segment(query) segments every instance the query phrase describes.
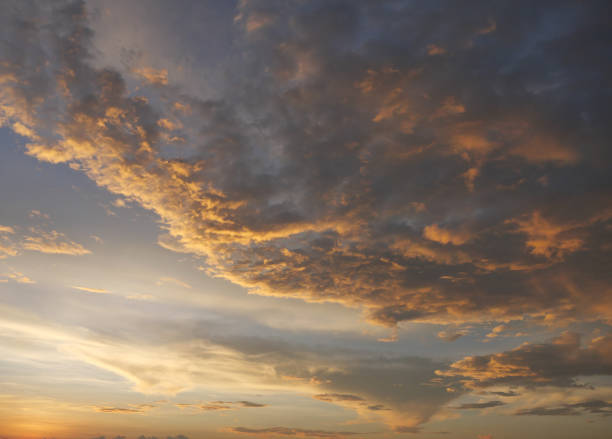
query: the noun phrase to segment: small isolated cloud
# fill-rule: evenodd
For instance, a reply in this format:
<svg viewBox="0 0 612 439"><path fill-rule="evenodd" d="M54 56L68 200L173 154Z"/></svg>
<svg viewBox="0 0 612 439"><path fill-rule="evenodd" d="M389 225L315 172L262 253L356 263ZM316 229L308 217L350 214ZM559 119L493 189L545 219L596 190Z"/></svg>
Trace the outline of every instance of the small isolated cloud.
<svg viewBox="0 0 612 439"><path fill-rule="evenodd" d="M495 400L486 402L478 403L465 403L458 406L452 408L460 410L481 409L496 407L501 406L506 404L501 401Z"/></svg>
<svg viewBox="0 0 612 439"><path fill-rule="evenodd" d="M390 409L381 404L378 404L374 405L367 406L368 410L375 411L388 411L392 409Z"/></svg>
<svg viewBox="0 0 612 439"><path fill-rule="evenodd" d="M190 289L193 287L191 285L178 279L171 277L163 277L158 280L156 284L159 286L161 286L165 284L171 284L185 288Z"/></svg>
<svg viewBox="0 0 612 439"><path fill-rule="evenodd" d="M186 404L180 403L175 405L183 410L184 408L191 409L195 409L201 411L215 411L232 410L235 408L226 404L221 403L199 404Z"/></svg>
<svg viewBox="0 0 612 439"><path fill-rule="evenodd" d="M90 235L90 238L94 240L97 244L103 244L104 242L102 238L96 235Z"/></svg>
<svg viewBox="0 0 612 439"><path fill-rule="evenodd" d="M129 404L128 407L102 406L94 406L93 409L94 411L104 413L129 414L141 414L146 412L152 409L157 407L157 405L151 404Z"/></svg>
<svg viewBox="0 0 612 439"><path fill-rule="evenodd" d="M111 291L104 289L95 288L80 286L72 286L73 289L90 293L105 294L111 294Z"/></svg>
<svg viewBox="0 0 612 439"><path fill-rule="evenodd" d="M138 409L129 408L109 407L96 407L94 410L98 412L107 413L131 414L138 413L143 413L143 411Z"/></svg>
<svg viewBox="0 0 612 439"><path fill-rule="evenodd" d="M313 396L313 398L323 401L331 402L346 401L365 401L362 397L355 395L350 394L328 393L323 394L318 394Z"/></svg>
<svg viewBox="0 0 612 439"><path fill-rule="evenodd" d="M215 411L234 410L240 408L260 408L267 407L267 404L258 403L250 401L243 400L241 401L213 401L209 403L179 403L175 405L182 409L192 409L202 411Z"/></svg>
<svg viewBox="0 0 612 439"><path fill-rule="evenodd" d="M48 220L50 219L50 216L49 215L38 210L31 210L29 214L29 217L32 218L40 218Z"/></svg>
<svg viewBox="0 0 612 439"><path fill-rule="evenodd" d="M0 282L4 282L13 281L18 283L27 284L32 284L36 283L36 282L22 273L15 271L5 274L0 274Z"/></svg>
<svg viewBox="0 0 612 439"><path fill-rule="evenodd" d="M446 53L446 50L442 47L439 46L435 44L431 44L427 46L427 51L428 55L433 56L438 55L442 55Z"/></svg>
<svg viewBox="0 0 612 439"><path fill-rule="evenodd" d="M343 438L343 437L355 435L355 432L339 431L314 430L297 428L283 427L273 427L257 429L242 427L232 427L228 430L235 433L240 433L252 435L273 436L283 436L320 438L327 439Z"/></svg>
<svg viewBox="0 0 612 439"><path fill-rule="evenodd" d="M464 336L466 334L463 332L441 331L437 333L438 338L439 338L445 341L452 342Z"/></svg>
<svg viewBox="0 0 612 439"><path fill-rule="evenodd" d="M514 391L491 391L490 394L499 396L504 397L513 397L520 396L520 393L518 393Z"/></svg>
<svg viewBox="0 0 612 439"><path fill-rule="evenodd" d="M249 408L258 408L265 407L268 405L259 403L248 401L237 401L236 403L241 405L242 407Z"/></svg>
<svg viewBox="0 0 612 439"><path fill-rule="evenodd" d="M425 227L423 231L423 236L428 239L443 244L447 244L460 245L464 244L473 237L466 231L458 231L440 227L436 223Z"/></svg>
<svg viewBox="0 0 612 439"><path fill-rule="evenodd" d="M488 338L494 338L498 337L501 333L507 329L505 325L499 325L490 330L492 331L485 336Z"/></svg>

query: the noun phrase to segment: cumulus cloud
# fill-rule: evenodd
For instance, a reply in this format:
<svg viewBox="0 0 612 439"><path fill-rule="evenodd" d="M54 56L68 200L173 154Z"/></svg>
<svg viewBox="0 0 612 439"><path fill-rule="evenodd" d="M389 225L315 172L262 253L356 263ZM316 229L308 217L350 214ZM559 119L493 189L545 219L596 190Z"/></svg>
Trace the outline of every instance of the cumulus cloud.
<svg viewBox="0 0 612 439"><path fill-rule="evenodd" d="M567 332L549 343L535 344L526 343L510 351L488 355L467 357L451 364L449 369L436 372L440 376L460 378L465 385L472 388L484 388L496 385L511 385L528 387L549 386L568 387L583 386L577 378L599 375L612 375L612 336L608 335L596 338L583 348L578 334Z"/></svg>
<svg viewBox="0 0 612 439"><path fill-rule="evenodd" d="M143 81L142 97L127 92L126 80L115 70L95 67L86 7L82 2L6 4L2 20L3 37L20 45L2 45L0 120L28 138L26 153L44 162L68 164L114 194L158 214L164 226L164 247L205 258L210 273L230 280L258 294L336 302L363 307L372 322L392 326L406 319L439 323L532 316L610 318L608 251L601 246L610 235L608 164L610 128L605 115L610 74L604 2L562 3L551 16L547 4L486 2L467 10L450 1L436 6L376 2L315 2L272 8L268 2L240 2L235 25L244 30L236 44L239 75L230 75L222 99L202 100L168 84L165 69L141 68L131 73ZM87 250L59 235L39 234L28 242L32 250L86 255ZM595 258L603 262L586 266L582 261ZM584 285L576 296L575 284Z"/></svg>

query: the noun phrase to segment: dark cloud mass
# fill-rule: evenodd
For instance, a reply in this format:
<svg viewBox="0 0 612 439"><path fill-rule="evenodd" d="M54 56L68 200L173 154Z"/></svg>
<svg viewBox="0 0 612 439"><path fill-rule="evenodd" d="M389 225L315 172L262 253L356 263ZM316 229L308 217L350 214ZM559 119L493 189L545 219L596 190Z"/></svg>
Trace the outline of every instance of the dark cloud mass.
<svg viewBox="0 0 612 439"><path fill-rule="evenodd" d="M556 407L537 407L526 409L522 409L516 412L515 415L550 416L571 416L585 414L598 414L607 416L612 415L612 403L600 400L588 400L582 402L571 404L566 404Z"/></svg>
<svg viewBox="0 0 612 439"><path fill-rule="evenodd" d="M213 101L183 94L161 71L141 70L142 96L129 93L125 79L114 70L93 68L94 51L86 6L79 2L23 2L1 3L0 121L27 138L26 153L43 161L68 164L108 190L157 213L165 226L160 245L204 257L210 272L262 294L363 306L370 320L390 327L403 320L448 322L533 316L544 320L582 318L609 320L612 315L610 239L612 232L609 102L612 92L612 32L607 19L608 1L472 1L469 8L454 1L412 2L384 1L241 2L234 21L238 33L223 99Z"/></svg>
<svg viewBox="0 0 612 439"><path fill-rule="evenodd" d="M467 357L452 364L448 370L436 372L441 376L452 377L461 377L466 385L473 388L490 387L498 384L531 387L546 386L573 387L586 385L578 382L578 377L585 377L601 375L612 375L612 335L604 336L593 339L587 346L582 348L579 335L572 333L566 333L548 343L536 344L524 344L513 350L490 355Z"/></svg>

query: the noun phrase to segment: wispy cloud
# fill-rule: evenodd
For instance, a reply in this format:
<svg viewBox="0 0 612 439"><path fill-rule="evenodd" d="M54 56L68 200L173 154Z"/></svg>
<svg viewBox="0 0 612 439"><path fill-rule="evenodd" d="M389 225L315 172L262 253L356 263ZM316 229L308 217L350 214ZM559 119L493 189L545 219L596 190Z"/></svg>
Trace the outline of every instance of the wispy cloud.
<svg viewBox="0 0 612 439"><path fill-rule="evenodd" d="M191 289L192 287L191 285L185 282L175 278L171 277L162 277L157 281L157 285L160 286L166 284L170 284L184 288Z"/></svg>
<svg viewBox="0 0 612 439"><path fill-rule="evenodd" d="M81 291L92 293L107 294L111 294L111 291L104 289L95 288L80 286L72 286L72 288Z"/></svg>

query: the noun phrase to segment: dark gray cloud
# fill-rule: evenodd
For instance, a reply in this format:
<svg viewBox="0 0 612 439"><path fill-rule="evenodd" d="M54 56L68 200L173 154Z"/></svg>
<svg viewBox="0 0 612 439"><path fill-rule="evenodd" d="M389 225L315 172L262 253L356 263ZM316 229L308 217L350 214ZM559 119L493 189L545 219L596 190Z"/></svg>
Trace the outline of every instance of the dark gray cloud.
<svg viewBox="0 0 612 439"><path fill-rule="evenodd" d="M238 408L258 408L267 407L267 404L258 403L249 401L213 401L209 403L177 403L176 406L180 408L184 408L193 409L201 411L217 411L234 410Z"/></svg>
<svg viewBox="0 0 612 439"><path fill-rule="evenodd" d="M495 400L490 401L481 403L465 403L453 408L461 410L472 409L483 409L501 406L506 404L501 401Z"/></svg>
<svg viewBox="0 0 612 439"><path fill-rule="evenodd" d="M481 1L466 9L449 0L428 3L347 1L284 2L252 1L239 4L235 22L236 42L222 99L205 101L185 94L158 72L144 71L142 97L128 94L125 78L115 71L93 67L93 37L84 3L5 2L2 6L2 121L27 138L27 153L44 161L69 164L103 187L159 214L168 233L159 238L163 247L204 257L211 272L259 293L363 306L372 322L392 326L404 319L441 322L519 317L528 314L536 317L610 319L610 283L611 196L608 101L612 92L611 31L606 18L607 2L526 2Z"/></svg>
<svg viewBox="0 0 612 439"><path fill-rule="evenodd" d="M518 393L514 391L502 392L504 391L493 391L488 393L491 393L489 394L505 397L511 397L520 396L520 393Z"/></svg>
<svg viewBox="0 0 612 439"><path fill-rule="evenodd" d="M335 401L363 401L363 398L355 395L348 394L326 393L324 394L320 394L314 395L314 398L319 400L332 402Z"/></svg>
<svg viewBox="0 0 612 439"><path fill-rule="evenodd" d="M595 338L586 346L581 346L580 335L573 333L566 333L548 343L536 344L525 343L516 349L495 354L467 357L452 364L448 370L438 371L439 375L449 377L461 377L464 384L473 388L483 388L499 384L530 387L547 386L569 387L584 386L577 378L601 375L612 375L612 336L608 335Z"/></svg>
<svg viewBox="0 0 612 439"><path fill-rule="evenodd" d="M554 407L537 407L519 410L514 414L521 416L527 415L536 416L572 416L586 414L599 414L607 416L612 415L612 403L594 399L572 404L564 404Z"/></svg>

